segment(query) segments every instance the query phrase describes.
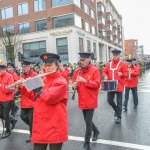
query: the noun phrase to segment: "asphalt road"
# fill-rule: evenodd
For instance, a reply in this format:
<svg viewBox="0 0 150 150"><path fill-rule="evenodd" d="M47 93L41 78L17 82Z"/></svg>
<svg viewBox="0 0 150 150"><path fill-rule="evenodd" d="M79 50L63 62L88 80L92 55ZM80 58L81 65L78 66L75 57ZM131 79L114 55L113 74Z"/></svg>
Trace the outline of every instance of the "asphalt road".
<svg viewBox="0 0 150 150"><path fill-rule="evenodd" d="M150 150L150 71L147 71L139 80L138 94L139 98L139 105L136 111L133 107L132 95L130 92L130 98L128 106L128 112L123 112L121 125L115 123L114 113L112 109L108 104L106 100L106 92L99 92L99 107L95 111L94 118L93 120L98 127L100 131L99 141L91 144L92 150L136 150L141 149L146 150ZM71 100L72 93L69 93L68 109L69 119L69 141L63 144L63 150L81 150L83 145L85 130L85 124L83 118L82 112L78 108L77 99L77 95L75 101ZM16 125L16 129L15 129L10 137L6 139L0 140L0 150L32 150L33 146L31 143L27 144L25 142L26 138L29 136L28 131L28 127L23 123L18 114L18 121ZM124 100L124 95L123 98Z"/></svg>

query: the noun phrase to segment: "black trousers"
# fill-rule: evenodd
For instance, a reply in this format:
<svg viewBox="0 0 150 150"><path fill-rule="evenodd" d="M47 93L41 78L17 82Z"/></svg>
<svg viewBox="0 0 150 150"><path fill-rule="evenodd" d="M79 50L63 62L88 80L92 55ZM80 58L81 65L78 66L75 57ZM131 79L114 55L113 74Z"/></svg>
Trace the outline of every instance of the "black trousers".
<svg viewBox="0 0 150 150"><path fill-rule="evenodd" d="M33 108L23 108L22 107L20 116L23 121L29 126L30 134L31 136L32 134L32 128L33 114Z"/></svg>
<svg viewBox="0 0 150 150"><path fill-rule="evenodd" d="M138 100L137 87L133 88L125 88L125 100L123 104L123 106L127 107L129 98L129 91L132 90L133 100L134 106L137 106L138 104Z"/></svg>
<svg viewBox="0 0 150 150"><path fill-rule="evenodd" d="M34 150L46 150L48 145L49 145L49 149L52 150L61 150L62 148L63 143L58 143L60 144L34 144Z"/></svg>
<svg viewBox="0 0 150 150"><path fill-rule="evenodd" d="M92 121L94 113L94 109L84 109L86 110L82 110L84 118L86 125L85 141L85 143L91 142L90 141L90 137L91 139L92 130L94 132L98 131L98 129Z"/></svg>
<svg viewBox="0 0 150 150"><path fill-rule="evenodd" d="M13 99L12 104L11 114L14 118L16 114L18 109L20 108L16 105L15 100L14 101Z"/></svg>
<svg viewBox="0 0 150 150"><path fill-rule="evenodd" d="M6 133L7 132L11 132L10 125L10 118L9 114L12 106L12 101L7 101L9 102L0 102L0 104L2 107L2 111L5 122Z"/></svg>
<svg viewBox="0 0 150 150"><path fill-rule="evenodd" d="M117 117L121 117L122 111L122 92L119 92L113 91L111 92L107 92L107 100L108 102L112 107L116 113ZM117 105L114 101L114 98L116 94L117 98Z"/></svg>

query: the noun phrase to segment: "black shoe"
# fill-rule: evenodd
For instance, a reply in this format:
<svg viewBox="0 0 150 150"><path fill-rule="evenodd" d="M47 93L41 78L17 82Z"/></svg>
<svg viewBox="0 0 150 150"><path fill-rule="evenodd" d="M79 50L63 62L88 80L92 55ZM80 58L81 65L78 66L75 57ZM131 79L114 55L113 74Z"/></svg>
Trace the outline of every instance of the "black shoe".
<svg viewBox="0 0 150 150"><path fill-rule="evenodd" d="M137 109L137 105L134 105L134 109Z"/></svg>
<svg viewBox="0 0 150 150"><path fill-rule="evenodd" d="M114 116L115 118L117 115L115 111Z"/></svg>
<svg viewBox="0 0 150 150"><path fill-rule="evenodd" d="M98 130L94 132L93 133L92 141L97 141L98 139L98 137L100 133Z"/></svg>
<svg viewBox="0 0 150 150"><path fill-rule="evenodd" d="M10 122L12 126L11 125L11 129L12 131L15 127L17 120L14 119L10 121Z"/></svg>
<svg viewBox="0 0 150 150"><path fill-rule="evenodd" d="M9 137L11 135L11 131L5 131L1 138L3 139Z"/></svg>
<svg viewBox="0 0 150 150"><path fill-rule="evenodd" d="M128 111L127 110L127 107L125 105L123 108L124 112Z"/></svg>
<svg viewBox="0 0 150 150"><path fill-rule="evenodd" d="M121 123L121 117L117 117L116 121L116 125L117 124Z"/></svg>
<svg viewBox="0 0 150 150"><path fill-rule="evenodd" d="M84 150L91 150L90 143L85 143L83 149Z"/></svg>
<svg viewBox="0 0 150 150"><path fill-rule="evenodd" d="M26 139L26 143L30 143L31 142L31 138L27 138L29 139Z"/></svg>

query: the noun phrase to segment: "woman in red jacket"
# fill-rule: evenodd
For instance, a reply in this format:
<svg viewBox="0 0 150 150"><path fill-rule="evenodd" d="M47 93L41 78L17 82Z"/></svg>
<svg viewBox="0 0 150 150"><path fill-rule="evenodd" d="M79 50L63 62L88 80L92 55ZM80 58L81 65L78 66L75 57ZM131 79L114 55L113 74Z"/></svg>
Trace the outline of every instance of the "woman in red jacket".
<svg viewBox="0 0 150 150"><path fill-rule="evenodd" d="M125 85L125 100L123 104L124 108L124 111L127 111L127 107L129 98L129 92L131 88L132 91L134 105L135 110L136 109L138 104L138 96L137 92L138 80L139 75L140 77L140 73L139 69L140 70L137 66L133 65L132 60L130 59L125 61L129 62L128 63L128 65L129 75Z"/></svg>
<svg viewBox="0 0 150 150"><path fill-rule="evenodd" d="M58 69L58 65L60 57L58 55L50 53L47 53L40 56L44 63L44 68L47 74L48 73L50 74L45 76L44 85L41 91L42 92L38 92L39 96L36 100L34 107L33 124L32 137L32 141L34 144L34 150L46 150L48 144L50 148L50 150L61 150L63 142L67 141L68 139L68 122L67 111L66 107L68 98L67 83L64 77L62 77L59 70Z"/></svg>

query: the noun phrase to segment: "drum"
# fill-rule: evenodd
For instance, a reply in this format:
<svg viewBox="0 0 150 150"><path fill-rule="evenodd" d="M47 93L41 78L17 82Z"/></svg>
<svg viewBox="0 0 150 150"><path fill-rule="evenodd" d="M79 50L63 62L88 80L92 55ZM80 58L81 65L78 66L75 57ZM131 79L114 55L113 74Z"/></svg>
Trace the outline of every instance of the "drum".
<svg viewBox="0 0 150 150"><path fill-rule="evenodd" d="M116 91L117 90L117 86L118 82L117 80L105 80L107 81L102 81L101 89L105 91Z"/></svg>

